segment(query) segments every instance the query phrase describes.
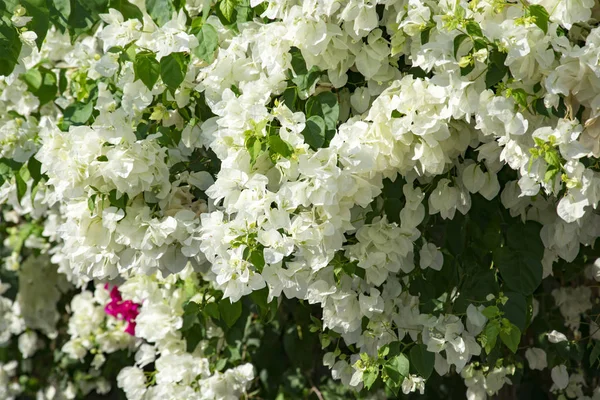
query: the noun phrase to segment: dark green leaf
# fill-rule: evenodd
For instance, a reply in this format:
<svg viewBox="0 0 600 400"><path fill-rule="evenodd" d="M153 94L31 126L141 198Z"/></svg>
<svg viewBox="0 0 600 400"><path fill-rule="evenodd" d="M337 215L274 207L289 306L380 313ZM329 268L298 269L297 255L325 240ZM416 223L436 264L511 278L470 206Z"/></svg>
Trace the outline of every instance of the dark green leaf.
<svg viewBox="0 0 600 400"><path fill-rule="evenodd" d="M265 263L264 257L262 249L254 249L250 252L248 261L253 264L256 269L260 272L264 269Z"/></svg>
<svg viewBox="0 0 600 400"><path fill-rule="evenodd" d="M427 351L427 346L421 344L417 344L411 348L410 353L410 363L414 366L416 370L423 378L428 379L431 375L433 371L435 361L435 357L433 353Z"/></svg>
<svg viewBox="0 0 600 400"><path fill-rule="evenodd" d="M40 68L43 78L41 86L34 94L38 97L41 106L55 99L58 91L57 80L56 76L54 72L45 68Z"/></svg>
<svg viewBox="0 0 600 400"><path fill-rule="evenodd" d="M489 88L495 85L501 81L508 71L508 67L498 67L495 63L491 62L488 65L488 69L486 74L485 79L486 88Z"/></svg>
<svg viewBox="0 0 600 400"><path fill-rule="evenodd" d="M514 292L505 292L504 294L509 300L503 305L502 310L504 312L504 316L513 324L518 327L520 331L524 331L526 327L529 311L527 298L520 293Z"/></svg>
<svg viewBox="0 0 600 400"><path fill-rule="evenodd" d="M592 366L599 360L600 356L600 341L595 341L595 345L590 354L589 359L590 366ZM595 332L590 332L593 333Z"/></svg>
<svg viewBox="0 0 600 400"><path fill-rule="evenodd" d="M49 10L46 3L46 0L21 0L21 5L26 8L28 15L32 17L32 21L27 25L37 34L36 43L39 50L44 40L49 29Z"/></svg>
<svg viewBox="0 0 600 400"><path fill-rule="evenodd" d="M543 6L539 5L529 5L529 12L535 19L534 23L545 33L547 33L548 29L549 14Z"/></svg>
<svg viewBox="0 0 600 400"><path fill-rule="evenodd" d="M18 57L21 50L22 44L18 34L11 21L7 17L3 16L0 20L0 75L6 76L13 72L15 66L18 62Z"/></svg>
<svg viewBox="0 0 600 400"><path fill-rule="evenodd" d="M219 303L219 310L221 318L225 323L228 327L232 327L242 314L242 307L241 300L235 303L231 303L229 299L223 298Z"/></svg>
<svg viewBox="0 0 600 400"><path fill-rule="evenodd" d="M462 67L460 68L461 74L461 76L465 76L472 72L475 66L473 62L472 64L467 65L466 67Z"/></svg>
<svg viewBox="0 0 600 400"><path fill-rule="evenodd" d="M61 4L62 12L65 12L69 9L68 16L68 26L73 38L83 33L87 33L91 27L99 22L99 13L108 13L108 0L71 0L69 8L60 0L61 1L57 2Z"/></svg>
<svg viewBox="0 0 600 400"><path fill-rule="evenodd" d="M293 71L296 76L304 75L308 73L308 70L304 59L300 50L295 47L290 48L290 53L292 57L291 64Z"/></svg>
<svg viewBox="0 0 600 400"><path fill-rule="evenodd" d="M313 149L317 149L322 147L325 141L325 123L322 117L317 115L313 115L307 119L305 128L302 133L304 137L306 143L310 145Z"/></svg>
<svg viewBox="0 0 600 400"><path fill-rule="evenodd" d="M126 207L128 203L129 198L127 193L122 194L120 197L117 197L117 191L118 190L114 189L109 192L109 201L110 205L120 209L126 209Z"/></svg>
<svg viewBox="0 0 600 400"><path fill-rule="evenodd" d="M216 320L220 319L220 315L219 308L217 304L217 303L212 302L205 304L203 311L206 315Z"/></svg>
<svg viewBox="0 0 600 400"><path fill-rule="evenodd" d="M510 248L523 252L532 254L537 258L542 259L544 252L544 246L540 236L541 226L539 223L532 221L527 221L526 223L516 222L510 225L507 231L507 243Z"/></svg>
<svg viewBox="0 0 600 400"><path fill-rule="evenodd" d="M147 51L143 51L136 55L134 63L134 70L135 78L141 80L149 90L152 90L160 75L161 71L161 67L155 57L154 53Z"/></svg>
<svg viewBox="0 0 600 400"><path fill-rule="evenodd" d="M315 96L311 96L307 101L306 106L306 113L308 117L315 115L321 116L325 122L326 129L327 133L332 132L331 136L332 138L336 129L339 116L339 106L337 97L333 92L325 91L327 92L322 92Z"/></svg>
<svg viewBox="0 0 600 400"><path fill-rule="evenodd" d="M18 171L15 175L16 186L17 192L17 198L20 205L21 201L25 194L27 190L27 184L23 179Z"/></svg>
<svg viewBox="0 0 600 400"><path fill-rule="evenodd" d="M162 80L171 91L174 92L184 80L187 70L187 65L188 61L184 53L172 53L160 59L161 74Z"/></svg>
<svg viewBox="0 0 600 400"><path fill-rule="evenodd" d="M183 322L181 329L184 331L189 329L194 324L198 321L198 315L201 309L201 305L192 301L188 301L190 302L185 303L183 307L184 312L182 316Z"/></svg>
<svg viewBox="0 0 600 400"><path fill-rule="evenodd" d="M428 43L430 38L430 34L432 27L428 27L422 31L421 32L421 44L424 45Z"/></svg>
<svg viewBox="0 0 600 400"><path fill-rule="evenodd" d="M401 222L400 217L400 212L404 206L404 202L397 198L386 198L384 201L384 207L385 213L389 222L394 222L398 224L402 223Z"/></svg>
<svg viewBox="0 0 600 400"><path fill-rule="evenodd" d="M458 51L463 41L469 37L467 34L459 34L454 38L453 45L453 50L454 56L456 59Z"/></svg>
<svg viewBox="0 0 600 400"><path fill-rule="evenodd" d="M135 5L131 3L127 0L110 0L109 7L117 10L121 12L125 20L132 19L137 19L143 23L143 14L139 8Z"/></svg>
<svg viewBox="0 0 600 400"><path fill-rule="evenodd" d="M33 156L28 160L27 167L29 172L34 182L34 185L42 179L41 167L41 163Z"/></svg>
<svg viewBox="0 0 600 400"><path fill-rule="evenodd" d="M537 288L542 281L543 268L541 262L541 258L536 257L533 253L524 253L506 246L494 250L494 264L498 269L506 285L513 290L525 295L531 295Z"/></svg>
<svg viewBox="0 0 600 400"><path fill-rule="evenodd" d="M206 337L206 329L204 324L194 324L185 332L184 336L186 343L186 351L193 352L197 346L200 341Z"/></svg>

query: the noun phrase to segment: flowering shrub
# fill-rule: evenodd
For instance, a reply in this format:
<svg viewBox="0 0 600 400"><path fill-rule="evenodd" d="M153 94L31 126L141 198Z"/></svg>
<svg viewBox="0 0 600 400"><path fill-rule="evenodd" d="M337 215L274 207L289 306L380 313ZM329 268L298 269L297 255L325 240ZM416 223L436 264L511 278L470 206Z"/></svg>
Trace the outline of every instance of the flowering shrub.
<svg viewBox="0 0 600 400"><path fill-rule="evenodd" d="M175 399L359 399L412 398L484 400L488 398L600 400L600 212L600 2L589 0L10 0L0 3L0 207L0 399L122 398L132 400Z"/></svg>

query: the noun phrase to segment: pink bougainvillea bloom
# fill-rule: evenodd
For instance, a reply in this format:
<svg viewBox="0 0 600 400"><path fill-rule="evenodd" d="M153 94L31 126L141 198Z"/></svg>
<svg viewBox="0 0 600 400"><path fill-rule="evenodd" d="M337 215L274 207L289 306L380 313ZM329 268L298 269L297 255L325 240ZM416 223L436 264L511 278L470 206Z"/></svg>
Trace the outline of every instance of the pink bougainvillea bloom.
<svg viewBox="0 0 600 400"><path fill-rule="evenodd" d="M123 300L117 286L114 286L110 291L110 302L105 307L105 312L110 315L120 320L128 322L125 332L129 333L130 335L135 336L135 319L139 313L139 304L135 303L130 300ZM105 289L109 290L109 285L105 284Z"/></svg>

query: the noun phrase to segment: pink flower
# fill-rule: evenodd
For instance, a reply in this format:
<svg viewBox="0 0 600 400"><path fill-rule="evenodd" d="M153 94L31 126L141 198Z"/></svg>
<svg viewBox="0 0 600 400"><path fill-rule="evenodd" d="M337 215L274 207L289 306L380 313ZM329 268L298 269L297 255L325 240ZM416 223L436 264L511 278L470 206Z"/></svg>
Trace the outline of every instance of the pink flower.
<svg viewBox="0 0 600 400"><path fill-rule="evenodd" d="M139 304L135 303L130 300L123 300L117 286L113 286L110 292L110 302L105 307L105 312L110 315L120 320L128 322L125 332L129 333L130 335L135 336L135 319L139 313ZM107 282L105 289L109 290L109 286Z"/></svg>

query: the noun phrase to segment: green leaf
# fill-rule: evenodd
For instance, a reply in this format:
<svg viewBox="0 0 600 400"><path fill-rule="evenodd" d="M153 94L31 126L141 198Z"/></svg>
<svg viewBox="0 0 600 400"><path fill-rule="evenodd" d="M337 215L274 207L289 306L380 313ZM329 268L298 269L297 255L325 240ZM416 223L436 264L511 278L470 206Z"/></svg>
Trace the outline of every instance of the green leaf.
<svg viewBox="0 0 600 400"><path fill-rule="evenodd" d="M560 168L562 164L560 156L556 150L549 150L551 151L546 151L544 154L544 159L548 165L558 168Z"/></svg>
<svg viewBox="0 0 600 400"><path fill-rule="evenodd" d="M495 85L501 81L508 71L508 68L504 67L502 68L493 63L488 63L488 69L486 74L485 79L486 88L489 88Z"/></svg>
<svg viewBox="0 0 600 400"><path fill-rule="evenodd" d="M325 122L326 130L326 138L331 139L335 134L339 117L339 106L337 97L333 92L325 91L327 92L322 92L315 96L311 96L307 101L306 106L306 113L308 117L315 115L321 116Z"/></svg>
<svg viewBox="0 0 600 400"><path fill-rule="evenodd" d="M486 87L487 88L491 87L501 81L508 71L508 68L504 64L507 54L496 49L493 49L489 55L488 70L485 77Z"/></svg>
<svg viewBox="0 0 600 400"><path fill-rule="evenodd" d="M18 171L15 175L16 186L17 192L17 198L20 205L21 201L25 194L27 190L27 184L19 172Z"/></svg>
<svg viewBox="0 0 600 400"><path fill-rule="evenodd" d="M543 6L539 5L529 5L529 14L535 18L534 22L546 35L548 28L549 14Z"/></svg>
<svg viewBox="0 0 600 400"><path fill-rule="evenodd" d="M409 368L410 364L408 358L404 354L400 354L388 361L384 366L385 371L389 377L396 385L400 385L405 377L409 376Z"/></svg>
<svg viewBox="0 0 600 400"><path fill-rule="evenodd" d="M240 1L241 0L220 0L218 4L218 8L223 17L230 23L233 22L234 12L236 7Z"/></svg>
<svg viewBox="0 0 600 400"><path fill-rule="evenodd" d="M172 53L160 59L161 74L162 80L171 91L174 92L184 80L187 70L187 65L188 61L184 53Z"/></svg>
<svg viewBox="0 0 600 400"><path fill-rule="evenodd" d="M542 279L543 269L541 262L541 258L536 257L534 254L517 251L507 246L495 250L493 256L494 263L497 267L504 282L511 289L524 295L529 295L533 293L540 284Z"/></svg>
<svg viewBox="0 0 600 400"><path fill-rule="evenodd" d="M504 295L509 299L502 308L505 317L513 324L519 328L519 330L523 332L525 330L528 318L529 310L527 298L523 294L515 292L505 292Z"/></svg>
<svg viewBox="0 0 600 400"><path fill-rule="evenodd" d="M306 143L314 149L321 148L325 142L325 122L322 117L317 115L313 115L307 119L305 128L302 133L304 137Z"/></svg>
<svg viewBox="0 0 600 400"><path fill-rule="evenodd" d="M291 64L294 74L298 76L304 75L308 73L308 70L304 59L300 50L295 47L290 48L290 53L292 57L290 64Z"/></svg>
<svg viewBox="0 0 600 400"><path fill-rule="evenodd" d="M519 88L517 89L513 89L511 90L511 94L517 104L518 104L524 108L528 107L527 101L528 95L523 89Z"/></svg>
<svg viewBox="0 0 600 400"><path fill-rule="evenodd" d="M21 41L17 32L9 18L4 16L0 18L0 75L5 76L10 75L14 69L15 66L18 62L18 57L20 53L22 45Z"/></svg>
<svg viewBox="0 0 600 400"><path fill-rule="evenodd" d="M404 203L403 201L397 198L386 198L384 201L384 210L389 222L392 223L394 222L399 224L401 223L400 214L401 210L403 209Z"/></svg>
<svg viewBox="0 0 600 400"><path fill-rule="evenodd" d="M19 77L27 84L28 88L31 92L35 92L41 87L43 79L42 75L38 69L30 69L24 74Z"/></svg>
<svg viewBox="0 0 600 400"><path fill-rule="evenodd" d="M181 329L184 331L189 329L194 324L198 321L198 315L201 309L201 305L193 301L188 301L190 302L185 303L183 307L184 312L182 316L183 322Z"/></svg>
<svg viewBox="0 0 600 400"><path fill-rule="evenodd" d="M42 67L38 69L31 69L19 77L27 84L28 88L33 94L37 96L40 101L40 105L44 105L55 98L58 89L56 76L53 71L47 69Z"/></svg>
<svg viewBox="0 0 600 400"><path fill-rule="evenodd" d="M59 0L58 3L61 3L61 7L64 13L69 8L68 17L68 21L67 25L71 33L73 38L81 34L89 32L91 27L99 22L99 13L108 13L108 0L71 0L70 7L68 7L64 4L63 0Z"/></svg>
<svg viewBox="0 0 600 400"><path fill-rule="evenodd" d="M37 36L36 40L36 44L39 50L43 42L49 29L49 11L46 0L21 0L21 5L27 9L27 15L32 16L32 21L28 24L29 28L35 32Z"/></svg>
<svg viewBox="0 0 600 400"><path fill-rule="evenodd" d="M513 324L509 324L508 327L503 328L500 332L500 337L503 343L514 353L516 353L519 344L521 339L521 333L518 327Z"/></svg>
<svg viewBox="0 0 600 400"><path fill-rule="evenodd" d="M500 311L498 307L496 306L489 306L482 310L482 314L489 319L493 319L500 314Z"/></svg>
<svg viewBox="0 0 600 400"><path fill-rule="evenodd" d="M215 52L218 47L218 34L215 28L209 23L205 23L196 35L199 43L199 46L193 49L193 53L200 59L205 61L210 64L214 59Z"/></svg>
<svg viewBox="0 0 600 400"><path fill-rule="evenodd" d="M58 85L57 78L54 72L48 69L44 68L40 68L43 78L42 83L39 89L34 93L38 98L41 106L55 99L58 91Z"/></svg>
<svg viewBox="0 0 600 400"><path fill-rule="evenodd" d="M294 150L292 146L287 142L282 139L279 135L272 135L268 137L269 150L271 155L279 155L285 158L290 158L294 154Z"/></svg>
<svg viewBox="0 0 600 400"><path fill-rule="evenodd" d="M427 351L427 347L423 344L417 344L411 348L410 353L410 363L414 366L416 370L423 378L428 379L431 375L434 369L435 357L433 353Z"/></svg>
<svg viewBox="0 0 600 400"><path fill-rule="evenodd" d="M469 64L469 65L465 67L461 67L460 69L461 73L461 76L465 76L472 72L475 66L474 64Z"/></svg>
<svg viewBox="0 0 600 400"><path fill-rule="evenodd" d="M479 37L483 37L483 34L480 25L475 21L471 20L466 23L465 27L468 34L472 36Z"/></svg>
<svg viewBox="0 0 600 400"><path fill-rule="evenodd" d="M253 166L263 150L263 143L260 139L255 136L251 136L245 141L245 146L250 155L250 162L252 166Z"/></svg>
<svg viewBox="0 0 600 400"><path fill-rule="evenodd" d="M265 263L264 257L262 249L252 249L250 252L249 256L248 261L253 264L253 265L260 273L264 269Z"/></svg>
<svg viewBox="0 0 600 400"><path fill-rule="evenodd" d="M143 23L143 14L139 8L135 5L131 3L127 0L110 0L109 8L113 8L121 12L125 20L132 19L137 19Z"/></svg>
<svg viewBox="0 0 600 400"><path fill-rule="evenodd" d="M490 354L496 344L498 336L500 332L500 323L496 320L492 320L487 323L482 334L481 333L481 337L482 344L487 354Z"/></svg>
<svg viewBox="0 0 600 400"><path fill-rule="evenodd" d="M532 254L536 258L542 259L544 254L544 246L540 236L541 224L533 221L528 221L525 223L517 222L510 225L507 231L507 243L510 248L523 252Z"/></svg>
<svg viewBox="0 0 600 400"><path fill-rule="evenodd" d="M469 37L467 34L459 34L454 38L453 45L453 50L454 56L456 59L458 51L462 42Z"/></svg>
<svg viewBox="0 0 600 400"><path fill-rule="evenodd" d="M65 109L63 114L64 116L63 122L66 128L72 125L82 125L86 123L92 115L93 109L93 103L91 102L85 103L78 102L70 105Z"/></svg>
<svg viewBox="0 0 600 400"><path fill-rule="evenodd" d="M430 38L430 34L432 27L430 26L428 27L422 31L421 32L420 39L421 37L421 44L424 45L428 43Z"/></svg>
<svg viewBox="0 0 600 400"><path fill-rule="evenodd" d="M379 369L375 368L370 368L366 370L365 370L363 374L363 381L365 389L369 390L371 387L376 381L378 377L379 373Z"/></svg>
<svg viewBox="0 0 600 400"><path fill-rule="evenodd" d="M158 25L162 26L172 18L172 15L176 10L172 0L146 0L145 3L148 14L156 21Z"/></svg>
<svg viewBox="0 0 600 400"><path fill-rule="evenodd" d="M110 205L115 207L121 209L125 210L128 203L129 198L127 193L122 194L120 197L117 197L117 191L118 190L114 189L109 192L109 197L108 195Z"/></svg>
<svg viewBox="0 0 600 400"><path fill-rule="evenodd" d="M41 167L41 163L33 156L28 160L27 167L29 172L32 178L34 183L34 187L42 178Z"/></svg>
<svg viewBox="0 0 600 400"><path fill-rule="evenodd" d="M152 90L160 75L161 71L161 66L158 61L157 61L153 52L143 51L136 55L134 63L134 69L135 79L140 79L146 86L150 90Z"/></svg>
<svg viewBox="0 0 600 400"><path fill-rule="evenodd" d="M225 323L228 327L232 327L242 314L242 307L241 300L235 303L231 303L229 299L223 298L219 303L219 310L221 318Z"/></svg>
<svg viewBox="0 0 600 400"><path fill-rule="evenodd" d="M206 329L204 324L194 324L185 332L184 336L186 343L186 352L193 352L197 346L200 341L206 337Z"/></svg>
<svg viewBox="0 0 600 400"><path fill-rule="evenodd" d="M590 366L593 366L600 358L600 341L595 341L595 345L590 354L589 359Z"/></svg>
<svg viewBox="0 0 600 400"><path fill-rule="evenodd" d="M217 304L218 303L210 302L205 305L203 310L204 314L205 314L213 319L217 320L220 319L220 315L219 308Z"/></svg>

